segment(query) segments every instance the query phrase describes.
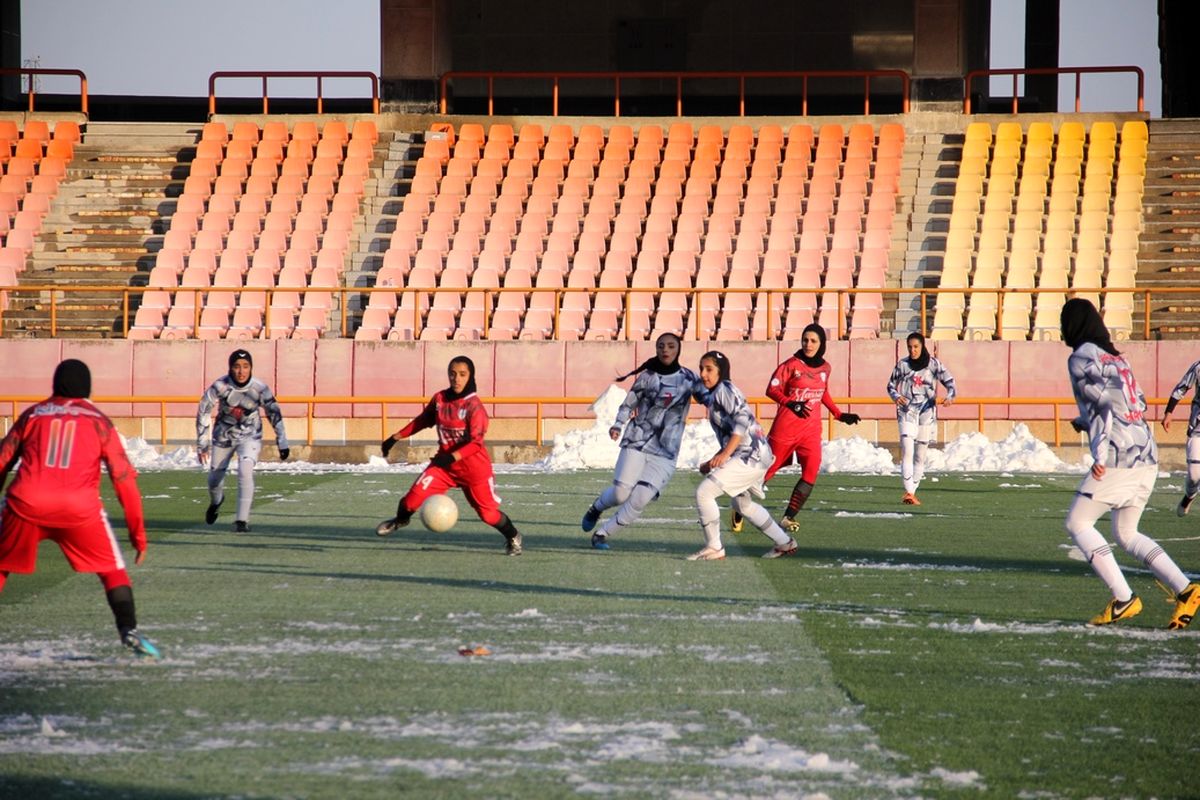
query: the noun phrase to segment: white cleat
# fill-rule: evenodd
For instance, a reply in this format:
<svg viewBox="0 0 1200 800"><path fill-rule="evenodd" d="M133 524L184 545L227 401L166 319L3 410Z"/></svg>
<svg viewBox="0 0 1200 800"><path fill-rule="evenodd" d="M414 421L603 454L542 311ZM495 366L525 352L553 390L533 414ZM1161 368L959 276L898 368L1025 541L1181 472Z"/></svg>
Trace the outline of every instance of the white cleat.
<svg viewBox="0 0 1200 800"><path fill-rule="evenodd" d="M721 560L725 559L726 555L724 548L715 548L708 546L697 552L687 556L687 560L692 561L704 561Z"/></svg>

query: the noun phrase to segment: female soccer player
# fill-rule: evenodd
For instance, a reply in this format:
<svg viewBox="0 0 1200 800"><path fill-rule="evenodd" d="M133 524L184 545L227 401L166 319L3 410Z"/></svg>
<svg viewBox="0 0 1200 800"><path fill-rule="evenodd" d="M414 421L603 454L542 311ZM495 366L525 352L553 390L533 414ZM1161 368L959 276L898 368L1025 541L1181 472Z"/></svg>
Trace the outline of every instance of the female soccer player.
<svg viewBox="0 0 1200 800"><path fill-rule="evenodd" d="M952 403L956 395L954 378L939 360L928 353L923 334L913 332L906 338L909 356L898 361L887 386L887 392L896 405L901 451L901 472L904 491L901 502L907 505L921 505L915 494L923 477L927 445L936 432L937 412L937 383L944 385L947 393L941 404L948 406Z"/></svg>
<svg viewBox="0 0 1200 800"><path fill-rule="evenodd" d="M1200 607L1200 585L1190 582L1159 544L1138 531L1138 524L1157 477L1157 448L1151 429L1145 420L1146 402L1129 365L1113 345L1097 309L1087 299L1077 298L1066 301L1060 315L1062 340L1074 350L1068 360L1069 377L1080 414L1072 423L1076 430L1088 432L1094 464L1080 484L1066 519L1066 528L1075 543L1110 590L1113 598L1091 624L1102 625L1128 619L1142 611L1142 601L1133 593L1106 540L1094 526L1101 515L1111 512L1111 528L1114 539L1127 553L1142 563L1175 594L1176 604L1168 629L1186 628Z"/></svg>
<svg viewBox="0 0 1200 800"><path fill-rule="evenodd" d="M1184 495L1177 507L1177 514L1182 517L1186 515L1200 488L1200 390L1193 395L1187 429L1186 455L1187 467ZM1170 395L1161 423L1165 432L1170 430L1172 413L1179 402L1200 380L1200 361L1196 361L1188 368Z"/></svg>
<svg viewBox="0 0 1200 800"><path fill-rule="evenodd" d="M699 468L704 477L696 491L696 500L700 523L705 536L705 546L687 560L718 560L726 558L720 532L720 513L717 500L723 493L731 496L734 508L774 542L774 548L763 555L764 559L792 555L797 549L797 543L785 533L766 510L752 498L752 494L762 497L763 479L775 458L770 447L742 392L730 381L731 364L727 356L720 351L710 351L701 356L699 378L707 392L703 395L709 420L722 449Z"/></svg>
<svg viewBox="0 0 1200 800"><path fill-rule="evenodd" d="M211 525L217 520L219 508L224 501L224 481L229 464L235 454L238 458L238 502L234 528L235 532L248 532L250 511L255 489L253 471L262 449L262 424L260 409L264 409L274 429L280 458L286 461L290 451L280 408L267 383L252 377L252 356L248 351L240 349L229 354L229 373L215 381L200 398L197 415L197 453L201 464L209 463L208 486L211 501L206 511L205 522ZM210 434L215 407L216 423Z"/></svg>
<svg viewBox="0 0 1200 800"><path fill-rule="evenodd" d="M517 556L522 554L522 537L508 516L500 510L500 499L495 492L493 467L483 441L488 425L488 416L477 394L474 362L466 356L456 356L448 364L449 387L436 393L421 413L398 432L382 441L381 450L385 459L397 441L430 427L437 427L439 447L429 464L398 504L396 516L382 522L375 528L378 535L385 536L406 525L428 496L446 493L450 488L461 487L468 502L484 522L498 530L505 538L507 555Z"/></svg>
<svg viewBox="0 0 1200 800"><path fill-rule="evenodd" d="M674 333L663 333L656 341L656 356L647 360L631 372L617 378L619 382L633 375L638 376L621 406L609 434L614 441L620 440L620 451L612 483L589 507L582 518L581 527L586 532L593 531L604 509L621 506L592 536L591 543L595 549L608 550L608 537L638 519L650 502L656 499L674 474L689 404L694 394L700 389L697 375L678 363L681 341Z"/></svg>
<svg viewBox="0 0 1200 800"><path fill-rule="evenodd" d="M780 468L789 464L795 455L800 462L801 474L794 486L780 525L791 534L800 530L795 517L813 491L821 463L821 417L818 404L825 406L836 420L855 426L860 420L859 415L841 411L832 399L828 389L831 366L825 361L826 337L824 327L811 323L801 334L801 348L777 367L766 390L767 396L779 404L768 438L775 459L763 481L769 481ZM735 509L732 521L732 529L738 533L742 528L741 516Z"/></svg>
<svg viewBox="0 0 1200 800"><path fill-rule="evenodd" d="M44 539L55 541L75 571L97 573L104 588L122 643L137 655L159 658L159 650L138 631L132 587L120 549L101 504L99 491L101 463L105 466L125 514L130 540L136 552L134 564L143 564L147 547L142 504L136 481L137 475L110 420L87 399L91 392L91 372L84 362L69 358L58 365L53 375L53 395L23 412L0 445L0 487L18 459L17 475L0 505L0 591L10 573L33 573L39 544Z"/></svg>

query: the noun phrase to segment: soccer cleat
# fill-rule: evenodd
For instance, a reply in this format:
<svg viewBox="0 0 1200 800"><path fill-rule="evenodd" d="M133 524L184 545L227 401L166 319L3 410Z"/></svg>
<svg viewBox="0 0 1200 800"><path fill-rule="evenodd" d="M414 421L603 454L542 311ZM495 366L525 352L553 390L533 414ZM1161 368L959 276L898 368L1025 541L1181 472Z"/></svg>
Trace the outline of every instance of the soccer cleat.
<svg viewBox="0 0 1200 800"><path fill-rule="evenodd" d="M1181 630L1189 625L1200 608L1200 585L1191 582L1185 589L1176 596L1176 606L1171 620L1168 625L1169 630Z"/></svg>
<svg viewBox="0 0 1200 800"><path fill-rule="evenodd" d="M241 520L236 520L234 524L234 532L239 533L246 533L251 531L250 527L247 521Z"/></svg>
<svg viewBox="0 0 1200 800"><path fill-rule="evenodd" d="M744 529L744 518L738 511L731 511L730 526L733 533L741 533Z"/></svg>
<svg viewBox="0 0 1200 800"><path fill-rule="evenodd" d="M1139 597L1135 594L1127 601L1110 600L1103 612L1089 620L1090 625L1105 625L1131 618L1142 611L1143 606Z"/></svg>
<svg viewBox="0 0 1200 800"><path fill-rule="evenodd" d="M1190 496L1185 494L1176 508L1178 517L1185 517L1189 512L1190 506L1195 498L1195 496Z"/></svg>
<svg viewBox="0 0 1200 800"><path fill-rule="evenodd" d="M220 502L210 503L205 512L205 522L210 525L214 524L218 517L218 512L220 507L223 503L224 497Z"/></svg>
<svg viewBox="0 0 1200 800"><path fill-rule="evenodd" d="M591 548L599 550L609 550L610 548L609 544L608 544L606 535L598 533L594 533L591 538Z"/></svg>
<svg viewBox="0 0 1200 800"><path fill-rule="evenodd" d="M701 550L686 557L686 560L693 561L700 561L721 560L725 559L726 555L724 548L714 548L710 546L706 546Z"/></svg>
<svg viewBox="0 0 1200 800"><path fill-rule="evenodd" d="M506 554L510 556L518 556L522 554L523 550L523 540L521 534L519 533L507 540L506 547Z"/></svg>
<svg viewBox="0 0 1200 800"><path fill-rule="evenodd" d="M131 629L122 633L121 638L122 643L136 655L151 658L156 660L161 658L161 654L155 645L148 639L135 629Z"/></svg>
<svg viewBox="0 0 1200 800"><path fill-rule="evenodd" d="M914 493L906 492L903 496L901 502L905 505L920 506L921 503Z"/></svg>
<svg viewBox="0 0 1200 800"><path fill-rule="evenodd" d="M783 545L777 545L771 550L763 554L762 558L767 559L773 559L783 557L790 556L796 553L798 549L798 545L795 539L789 538L788 542Z"/></svg>
<svg viewBox="0 0 1200 800"><path fill-rule="evenodd" d="M597 510L594 504L588 508L583 517L581 523L581 527L584 532L591 532L598 522L601 515L601 511Z"/></svg>
<svg viewBox="0 0 1200 800"><path fill-rule="evenodd" d="M387 536L399 529L407 526L408 520L402 521L397 517L393 517L378 524L375 531L378 536Z"/></svg>
<svg viewBox="0 0 1200 800"><path fill-rule="evenodd" d="M781 518L779 523L781 528L785 531L791 534L799 532L800 526L798 522L792 517L785 516Z"/></svg>

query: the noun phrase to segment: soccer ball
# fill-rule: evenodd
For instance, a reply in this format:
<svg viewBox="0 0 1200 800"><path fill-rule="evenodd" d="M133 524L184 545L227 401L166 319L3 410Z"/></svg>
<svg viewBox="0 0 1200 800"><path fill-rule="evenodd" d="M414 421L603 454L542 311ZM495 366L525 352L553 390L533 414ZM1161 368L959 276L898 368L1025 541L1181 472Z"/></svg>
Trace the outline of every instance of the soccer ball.
<svg viewBox="0 0 1200 800"><path fill-rule="evenodd" d="M435 532L445 532L454 526L458 518L458 507L452 499L445 495L433 495L424 501L420 510L421 521L428 530Z"/></svg>

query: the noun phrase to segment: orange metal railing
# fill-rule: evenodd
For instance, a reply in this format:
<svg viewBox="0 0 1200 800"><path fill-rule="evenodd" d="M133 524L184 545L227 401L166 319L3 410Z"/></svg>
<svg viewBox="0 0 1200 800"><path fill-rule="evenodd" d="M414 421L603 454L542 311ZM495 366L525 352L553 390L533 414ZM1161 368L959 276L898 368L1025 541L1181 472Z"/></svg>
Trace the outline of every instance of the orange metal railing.
<svg viewBox="0 0 1200 800"><path fill-rule="evenodd" d="M30 68L23 67L19 68L0 68L0 75L17 75L30 77L28 89L28 112L35 112L35 88L33 84L32 77L39 75L68 76L78 77L80 82L80 97L81 113L88 115L88 92L87 77L83 71L76 69Z"/></svg>
<svg viewBox="0 0 1200 800"><path fill-rule="evenodd" d="M808 115L809 80L823 80L857 78L863 81L863 114L869 114L873 79L898 79L901 83L902 110L907 113L910 107L910 76L903 70L875 70L815 71L628 71L624 72L602 71L591 72L575 71L552 72L546 71L452 71L443 74L440 80L440 110L443 115L448 113L449 82L455 79L486 79L488 115L494 115L495 84L497 80L549 81L551 85L552 116L560 116L560 83L569 80L607 80L613 83L613 116L621 117L622 81L640 79L670 80L675 82L675 100L676 116L683 116L683 86L685 81L708 79L736 80L738 88L738 116L746 116L746 84L748 80L787 79L800 81L801 115Z"/></svg>
<svg viewBox="0 0 1200 800"><path fill-rule="evenodd" d="M375 405L379 407L379 439L386 438L396 427L389 422L388 406L404 404L422 406L428 402L427 396L278 396L278 403L285 405L305 404L306 443L311 446L315 441L316 406L320 404ZM953 402L956 407L972 406L976 408L977 431L982 432L987 421L986 408L990 406L1051 406L1054 426L1054 447L1062 446L1062 428L1075 417L1076 400L1068 397L960 397ZM580 406L595 403L595 397L507 396L480 397L484 405L534 405L535 439L538 446L545 442L544 426L546 406ZM168 419L180 419L167 414L168 405L197 405L199 396L136 396L98 395L90 398L93 403L157 404L161 446L168 445ZM0 395L0 405L10 405L10 419L15 419L23 408L46 399L44 395ZM879 405L893 406L893 402L887 396L845 396L833 398L844 409L854 406ZM746 398L754 408L756 417L763 419L763 408L775 408L776 402L764 396ZM1146 399L1151 408L1165 405L1169 398ZM835 420L827 417L827 438L833 438ZM890 413L864 418L887 421L893 418ZM345 415L330 415L329 419L342 419ZM1067 417L1062 414L1063 406L1069 409ZM996 416L990 419L998 421L1008 417ZM564 414L553 419L567 419Z"/></svg>
<svg viewBox="0 0 1200 800"><path fill-rule="evenodd" d="M1074 111L1079 114L1081 107L1081 82L1083 74L1120 73L1133 73L1137 80L1137 112L1145 112L1144 93L1145 79L1143 70L1137 65L1119 66L989 69L973 70L965 75L964 104L964 113L972 114L972 82L978 78L1008 75L1012 77L1012 114L1018 114L1018 78L1022 76L1037 75L1075 75L1075 98Z"/></svg>
<svg viewBox="0 0 1200 800"><path fill-rule="evenodd" d="M371 89L372 113L379 113L380 108L378 75L369 71L292 71L236 70L234 71L219 71L211 73L208 80L209 94L209 116L216 115L216 83L218 79L235 78L259 78L262 83L262 114L269 114L269 105L268 82L269 78L316 78L316 113L323 114L323 80L327 78L363 78L369 81Z"/></svg>

